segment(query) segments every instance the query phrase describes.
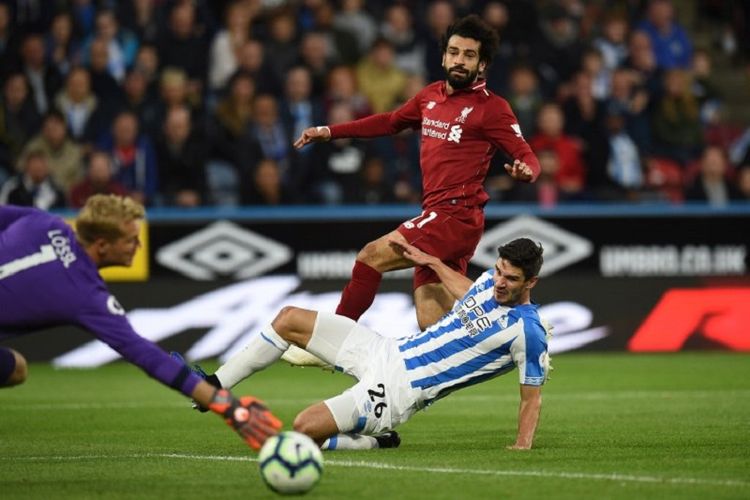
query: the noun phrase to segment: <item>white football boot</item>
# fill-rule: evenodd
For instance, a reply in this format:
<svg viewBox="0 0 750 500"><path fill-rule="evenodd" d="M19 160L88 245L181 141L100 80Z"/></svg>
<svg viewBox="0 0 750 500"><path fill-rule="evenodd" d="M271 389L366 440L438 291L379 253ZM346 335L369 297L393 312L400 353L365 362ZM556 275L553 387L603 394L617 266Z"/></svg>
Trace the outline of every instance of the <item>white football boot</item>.
<svg viewBox="0 0 750 500"><path fill-rule="evenodd" d="M288 349L282 354L281 359L294 366L307 367L319 367L324 370L329 371L335 371L334 366L324 361L305 350L295 345L290 345Z"/></svg>

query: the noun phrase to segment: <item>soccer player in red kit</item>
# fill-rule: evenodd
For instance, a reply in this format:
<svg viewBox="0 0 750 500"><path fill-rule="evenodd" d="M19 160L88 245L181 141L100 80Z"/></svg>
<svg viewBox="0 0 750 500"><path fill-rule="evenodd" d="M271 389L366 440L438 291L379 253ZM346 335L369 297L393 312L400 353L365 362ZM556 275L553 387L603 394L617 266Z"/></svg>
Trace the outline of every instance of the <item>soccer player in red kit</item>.
<svg viewBox="0 0 750 500"><path fill-rule="evenodd" d="M373 115L359 120L330 126L319 126L306 129L293 145L299 149L311 142L321 142L339 138L364 138L395 134L407 128L421 130L420 158L423 189L422 213L400 225L396 230L369 243L358 253L351 279L343 291L336 313L357 320L372 304L384 272L413 267L413 262L403 256L401 247L389 243L389 239L405 241L434 256L464 275L484 229L484 206L489 198L483 187L492 156L499 148L515 161L504 165L511 177L521 181L534 182L540 171L538 161L523 137L518 122L507 101L486 89L486 83L480 76L490 63L497 44L497 34L475 14L458 20L449 27L442 40L443 65L448 78L429 85L395 111ZM418 324L422 329L434 323L453 306L454 299L428 266L416 266L414 276L414 295Z"/></svg>

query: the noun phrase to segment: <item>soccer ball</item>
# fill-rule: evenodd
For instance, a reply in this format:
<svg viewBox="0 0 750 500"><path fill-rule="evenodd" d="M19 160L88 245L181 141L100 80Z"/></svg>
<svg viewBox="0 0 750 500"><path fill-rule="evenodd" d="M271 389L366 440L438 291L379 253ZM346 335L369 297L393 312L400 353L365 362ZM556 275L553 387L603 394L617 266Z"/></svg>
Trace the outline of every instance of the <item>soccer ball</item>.
<svg viewBox="0 0 750 500"><path fill-rule="evenodd" d="M258 455L260 473L262 478L269 488L278 493L285 494L298 494L307 492L319 481L323 470L323 461L321 452L318 446L312 439L305 435L294 431L286 431L272 437L265 442Z"/></svg>

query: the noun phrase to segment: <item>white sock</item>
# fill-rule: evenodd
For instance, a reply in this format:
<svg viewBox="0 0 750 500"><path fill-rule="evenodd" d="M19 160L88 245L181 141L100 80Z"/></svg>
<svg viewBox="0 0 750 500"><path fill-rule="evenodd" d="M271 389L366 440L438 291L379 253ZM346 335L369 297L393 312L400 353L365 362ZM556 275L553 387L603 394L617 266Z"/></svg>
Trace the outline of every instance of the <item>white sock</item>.
<svg viewBox="0 0 750 500"><path fill-rule="evenodd" d="M215 374L224 388L230 388L254 373L263 369L279 359L290 345L277 334L270 323L260 331L255 334L243 349L231 358L217 370Z"/></svg>
<svg viewBox="0 0 750 500"><path fill-rule="evenodd" d="M321 450L364 450L378 448L377 440L373 437L359 434L338 434L326 440L321 446Z"/></svg>

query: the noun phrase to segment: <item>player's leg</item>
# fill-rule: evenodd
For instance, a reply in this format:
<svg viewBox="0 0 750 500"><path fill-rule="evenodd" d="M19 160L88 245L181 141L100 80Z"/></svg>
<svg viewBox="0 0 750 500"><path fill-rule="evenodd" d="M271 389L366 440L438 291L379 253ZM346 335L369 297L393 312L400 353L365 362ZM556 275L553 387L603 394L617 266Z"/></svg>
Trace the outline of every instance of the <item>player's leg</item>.
<svg viewBox="0 0 750 500"><path fill-rule="evenodd" d="M28 372L28 367L25 358L18 352L10 348L0 347L0 388L5 387L9 387L21 384L26 380Z"/></svg>
<svg viewBox="0 0 750 500"><path fill-rule="evenodd" d="M442 283L426 283L415 289L414 294L415 305L418 324L421 330L425 329L438 321L444 314L450 310L456 300L447 290Z"/></svg>
<svg viewBox="0 0 750 500"><path fill-rule="evenodd" d="M350 318L356 321L370 306L373 302L381 281L383 273L388 271L413 267L413 263L404 257L388 243L389 236L398 235L397 230L367 244L357 255L350 280L344 289L336 313Z"/></svg>
<svg viewBox="0 0 750 500"><path fill-rule="evenodd" d="M378 448L397 448L400 444L400 438L397 432L391 431L374 436L365 435L356 433L350 417L354 412L356 405L354 398L349 391L336 397L313 405L304 410L296 417L293 425L295 431L303 433L311 437L324 450L362 450ZM338 423L333 411L339 415L338 420L343 423Z"/></svg>
<svg viewBox="0 0 750 500"><path fill-rule="evenodd" d="M279 359L292 343L303 348L307 345L315 325L317 312L294 307L288 306L281 309L273 321L254 335L242 350L236 354L217 370L215 374L207 377L207 381L226 388L230 388L254 373L265 368Z"/></svg>
<svg viewBox="0 0 750 500"><path fill-rule="evenodd" d="M208 377L207 380L215 385L228 388L278 360L281 356L292 344L307 350L331 365L335 364L342 345L350 333L358 324L349 318L329 313L321 313L296 307L288 306L282 309L271 324L252 337L246 346L218 369L214 375Z"/></svg>

